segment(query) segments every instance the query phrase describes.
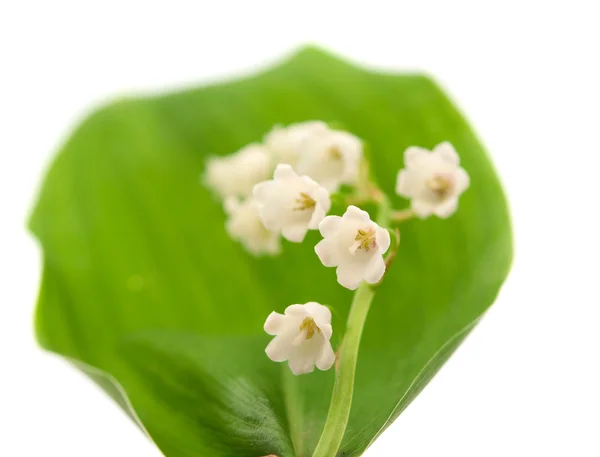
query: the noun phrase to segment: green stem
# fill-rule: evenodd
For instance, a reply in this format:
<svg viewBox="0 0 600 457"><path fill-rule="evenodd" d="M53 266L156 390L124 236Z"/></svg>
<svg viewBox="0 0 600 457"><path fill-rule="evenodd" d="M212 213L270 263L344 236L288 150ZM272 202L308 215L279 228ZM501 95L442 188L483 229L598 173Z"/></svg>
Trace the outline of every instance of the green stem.
<svg viewBox="0 0 600 457"><path fill-rule="evenodd" d="M324 429L312 457L335 457L342 441L348 421L352 402L355 374L359 347L362 333L368 312L375 292L371 286L363 281L355 293L348 318L346 332L344 336L339 355L339 362L329 410Z"/></svg>
<svg viewBox="0 0 600 457"><path fill-rule="evenodd" d="M352 396L354 392L354 376L356 372L356 366L362 333L375 293L375 286L362 282L354 294L346 327L346 332L339 351L339 356L331 400L324 427L312 457L335 457L342 443L350 415L350 409L352 405ZM387 196L381 192L378 200L379 206L376 220L380 227L386 227L390 225L391 204Z"/></svg>
<svg viewBox="0 0 600 457"><path fill-rule="evenodd" d="M416 216L413 210L411 209L405 209L403 210L392 211L391 214L391 220L394 222L403 222L410 219L414 218Z"/></svg>
<svg viewBox="0 0 600 457"><path fill-rule="evenodd" d="M388 228L390 224L390 220L392 211L391 203L387 195L383 194L380 201L379 200L378 211L376 221L379 226L383 228Z"/></svg>
<svg viewBox="0 0 600 457"><path fill-rule="evenodd" d="M355 293L348 316L346 331L339 352L338 366L328 414L322 434L312 457L335 457L339 449L348 423L353 395L355 374L361 338L364 326L375 292L374 287L363 281ZM388 198L383 193L379 203L377 218L378 225L385 227L389 225L391 206Z"/></svg>

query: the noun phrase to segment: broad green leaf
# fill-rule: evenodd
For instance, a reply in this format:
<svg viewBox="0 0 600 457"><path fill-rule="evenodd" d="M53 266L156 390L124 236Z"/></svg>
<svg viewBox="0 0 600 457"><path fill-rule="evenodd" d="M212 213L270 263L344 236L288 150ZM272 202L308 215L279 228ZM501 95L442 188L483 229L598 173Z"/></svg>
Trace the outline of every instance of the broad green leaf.
<svg viewBox="0 0 600 457"><path fill-rule="evenodd" d="M416 396L495 299L511 262L511 235L505 198L491 164L476 137L449 100L431 80L419 75L382 74L364 70L310 47L270 70L240 80L156 97L124 99L101 109L86 119L62 148L45 181L30 225L44 249L44 272L36 319L38 341L46 348L107 373L121 385L140 422L167 457L257 457L265 455L308 457L314 449L326 417L334 370L294 378L284 365L272 363L263 353L269 338L261 329L265 318L273 310L281 312L287 305L315 300L329 305L334 311L334 345L342 334L352 294L336 283L334 270L323 268L313 251L319 234L312 232L303 244L285 243L283 256L255 259L225 234L223 208L199 181L208 154L227 154L261 138L275 124L317 119L338 123L367 142L376 179L391 196L397 172L403 165L403 150L411 144L430 148L446 139L454 144L472 181L455 215L446 221L434 218L403 223L400 253L375 297L366 326L358 362L355 397L340 456L358 456ZM122 406L127 407L114 385L101 381L97 374L93 376ZM405 208L408 202L393 196L395 207Z"/></svg>

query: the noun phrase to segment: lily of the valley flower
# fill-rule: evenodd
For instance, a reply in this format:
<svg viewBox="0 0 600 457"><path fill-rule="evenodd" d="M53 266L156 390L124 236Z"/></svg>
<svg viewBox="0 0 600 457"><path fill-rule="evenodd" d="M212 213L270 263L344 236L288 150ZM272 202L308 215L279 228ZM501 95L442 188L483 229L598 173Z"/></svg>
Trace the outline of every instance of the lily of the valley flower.
<svg viewBox="0 0 600 457"><path fill-rule="evenodd" d="M234 239L240 241L245 248L251 253L257 255L265 254L274 255L280 253L280 235L265 228L259 216L259 206L255 198L250 197L242 201L234 197L230 197L225 202L225 210L229 217L226 223L226 229L229 235Z"/></svg>
<svg viewBox="0 0 600 457"><path fill-rule="evenodd" d="M319 224L330 209L331 203L328 191L307 176L299 176L288 164L281 164L276 167L273 180L266 181L258 184L254 187L253 194L259 204L259 215L265 227L270 230L281 233L283 237L292 242L302 242L309 229L317 229Z"/></svg>
<svg viewBox="0 0 600 457"><path fill-rule="evenodd" d="M363 145L359 138L347 132L329 129L317 132L307 137L302 146L302 152L298 160L297 168L298 172L309 176L318 182L330 192L336 192L342 184L353 184L359 179L359 171L363 154Z"/></svg>
<svg viewBox="0 0 600 457"><path fill-rule="evenodd" d="M418 217L425 218L433 214L441 218L447 218L457 210L459 196L468 188L470 182L468 174L459 164L459 157L451 143L443 142L435 147L432 151L418 147L410 147L405 151L404 158L406 168L400 171L397 176L396 193L401 196L411 199L411 208Z"/></svg>
<svg viewBox="0 0 600 457"><path fill-rule="evenodd" d="M270 359L276 362L282 362L287 360L291 371L296 375L311 373L316 365L320 370L328 370L334 363L336 358L330 342L332 334L331 313L327 307L315 302L310 302L303 305L297 304L287 307L284 314L273 312L269 315L264 325L264 330L270 335L275 336L266 348L265 352Z"/></svg>
<svg viewBox="0 0 600 457"><path fill-rule="evenodd" d="M322 134L328 131L328 125L321 121L307 121L305 122L297 123L284 127L280 126L276 126L265 136L264 143L274 156L275 164L283 163L296 167L303 150L304 145L307 139L313 136Z"/></svg>
<svg viewBox="0 0 600 457"><path fill-rule="evenodd" d="M268 178L272 171L272 160L266 148L259 144L251 144L244 147L234 154L222 157L212 157L208 159L204 179L208 187L215 191L221 198L232 197L245 197L251 194L254 185Z"/></svg>
<svg viewBox="0 0 600 457"><path fill-rule="evenodd" d="M383 254L390 248L390 233L371 220L368 213L354 206L349 206L343 216L328 216L320 223L319 228L321 234L324 238L315 247L315 252L325 267L337 267L336 271L338 282L343 286L351 290L355 290L363 280L372 284L380 281L386 269Z"/></svg>

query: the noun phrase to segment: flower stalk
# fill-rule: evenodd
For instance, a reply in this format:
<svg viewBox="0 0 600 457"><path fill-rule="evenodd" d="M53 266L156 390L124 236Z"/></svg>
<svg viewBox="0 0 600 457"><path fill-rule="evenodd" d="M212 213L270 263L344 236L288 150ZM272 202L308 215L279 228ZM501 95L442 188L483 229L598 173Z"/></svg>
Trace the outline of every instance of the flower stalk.
<svg viewBox="0 0 600 457"><path fill-rule="evenodd" d="M403 210L397 210L392 212L391 216L391 220L394 222L399 223L412 219L417 216L416 215L413 209L405 209Z"/></svg>
<svg viewBox="0 0 600 457"><path fill-rule="evenodd" d="M364 326L375 292L371 285L363 282L356 291L352 303L347 322L347 327L339 353L339 362L329 410L324 429L312 457L335 457L342 441L347 425L351 409L354 387L355 374L359 348Z"/></svg>
<svg viewBox="0 0 600 457"><path fill-rule="evenodd" d="M341 444L348 422L353 398L355 375L361 338L370 307L375 294L375 290L379 283L375 284L369 284L363 281L355 292L347 320L346 331L339 352L339 356L336 365L336 376L328 414L323 431L312 457L335 457ZM388 197L384 195L379 204L377 219L377 223L384 227L388 226L390 221L391 205ZM398 249L398 235L392 253Z"/></svg>

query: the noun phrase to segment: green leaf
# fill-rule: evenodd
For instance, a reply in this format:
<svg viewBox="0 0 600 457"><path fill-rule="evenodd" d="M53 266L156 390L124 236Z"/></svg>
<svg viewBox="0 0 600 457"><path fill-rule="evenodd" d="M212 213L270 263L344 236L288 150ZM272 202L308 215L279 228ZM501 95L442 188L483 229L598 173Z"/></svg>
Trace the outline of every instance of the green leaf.
<svg viewBox="0 0 600 457"><path fill-rule="evenodd" d="M337 284L334 270L323 268L312 249L320 237L313 231L303 244L284 243L284 254L274 258L253 258L225 234L223 208L199 182L207 154L225 155L261 138L274 124L316 119L339 123L368 142L374 176L385 191L393 195L396 173L403 165L403 151L411 144L430 148L445 139L453 143L473 181L456 214L446 221L434 218L403 223L399 255L375 296L359 354L354 400L349 425L339 456L359 456L420 391L494 300L511 262L511 237L505 197L488 158L466 122L436 85L425 76L384 74L365 71L311 47L271 70L236 81L154 97L123 99L101 109L84 121L61 150L44 183L30 226L44 249L44 272L36 318L37 338L45 348L106 372L122 386L140 422L167 457L311 456L326 417L334 370L294 378L286 367L269 361L263 351L270 338L261 329L269 312L313 300L329 305L334 312L334 346L342 334L352 294ZM116 388L103 386L126 408ZM393 196L397 208L406 207L407 202Z"/></svg>

